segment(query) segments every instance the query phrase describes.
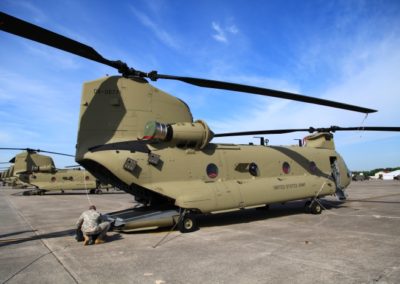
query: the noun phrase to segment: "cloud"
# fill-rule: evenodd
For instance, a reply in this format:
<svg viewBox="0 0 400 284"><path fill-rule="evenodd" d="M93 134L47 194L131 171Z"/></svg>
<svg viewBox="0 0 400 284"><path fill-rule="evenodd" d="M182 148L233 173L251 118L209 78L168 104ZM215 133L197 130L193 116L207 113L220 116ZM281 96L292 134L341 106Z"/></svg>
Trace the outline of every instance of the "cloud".
<svg viewBox="0 0 400 284"><path fill-rule="evenodd" d="M400 63L400 41L393 38L387 38L380 43L365 42L346 57L341 59L342 66L335 67L335 71L339 74L320 95L321 98L378 109L377 113L370 114L366 119L364 114L314 105L271 98L254 97L250 99L254 101L250 110L242 110L230 115L225 112L222 120L208 121L214 133L269 129L306 128L310 126L319 127L327 127L334 125L345 127L358 126L398 126L400 119L398 108L400 104L398 70ZM385 141L394 141L400 139L400 134L392 132L339 132L335 133L335 141L336 147L345 157L351 157L348 161L351 168L365 169L388 165L398 165L395 151L390 158L378 155L381 151L380 145L387 145ZM272 88L280 89L279 84L286 90L303 93L294 86L290 87L290 82L274 82L267 78L249 77L246 81L261 86L273 86ZM283 135L267 135L273 145L284 145L297 143L292 139L304 137L306 132L301 132ZM240 143L257 142L252 136L215 139L215 142L229 142ZM359 159L368 152L368 158ZM311 93L305 95L317 96Z"/></svg>
<svg viewBox="0 0 400 284"><path fill-rule="evenodd" d="M225 27L221 27L219 23L215 22L212 22L212 29L213 29L215 33L212 36L216 41L224 43L228 43L228 36L237 34L239 32L238 28L234 25L232 25Z"/></svg>
<svg viewBox="0 0 400 284"><path fill-rule="evenodd" d="M157 38L163 43L168 46L174 49L179 49L180 45L177 40L158 24L150 19L151 18L144 13L143 13L132 7L130 7L133 13L141 23L143 25L152 31Z"/></svg>
<svg viewBox="0 0 400 284"><path fill-rule="evenodd" d="M47 19L45 12L38 8L38 6L26 1L9 1L8 5L12 5L18 7L19 10L26 11L31 15L31 20L36 23L39 24L45 22Z"/></svg>

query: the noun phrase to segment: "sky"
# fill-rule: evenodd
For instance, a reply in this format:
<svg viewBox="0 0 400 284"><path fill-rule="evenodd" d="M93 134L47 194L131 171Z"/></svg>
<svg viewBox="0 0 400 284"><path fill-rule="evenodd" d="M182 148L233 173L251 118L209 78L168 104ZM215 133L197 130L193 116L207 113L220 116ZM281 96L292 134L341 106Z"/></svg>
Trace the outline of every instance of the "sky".
<svg viewBox="0 0 400 284"><path fill-rule="evenodd" d="M155 86L185 101L190 106L194 119L204 119L215 133L269 129L341 126L346 127L371 126L400 126L400 1L324 1L314 0L302 1L222 0L218 1L166 0L140 1L62 1L38 0L34 1L2 0L0 6L1 11L74 39L92 47L107 59L125 61L129 66L147 72L156 69L159 73L227 81L285 91L377 109L377 113L366 115L360 113L268 97L203 88L167 80L154 82ZM0 147L26 147L71 154L75 153L82 82L118 73L114 69L65 52L0 31ZM370 170L375 168L400 166L400 132L335 132L335 146L351 170ZM309 133L294 133L268 136L270 145L291 145ZM213 139L213 142L246 143L259 141L251 136ZM54 156L56 167L75 165L73 158ZM19 151L0 151L0 162L7 161Z"/></svg>

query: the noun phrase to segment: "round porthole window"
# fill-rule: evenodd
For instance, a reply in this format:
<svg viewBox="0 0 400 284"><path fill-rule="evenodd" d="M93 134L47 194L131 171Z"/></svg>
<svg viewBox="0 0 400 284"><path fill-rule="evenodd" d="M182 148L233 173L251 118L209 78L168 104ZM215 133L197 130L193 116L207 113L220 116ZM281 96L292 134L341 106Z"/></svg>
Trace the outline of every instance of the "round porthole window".
<svg viewBox="0 0 400 284"><path fill-rule="evenodd" d="M313 161L311 161L309 165L309 166L311 173L316 173L317 169L316 163Z"/></svg>
<svg viewBox="0 0 400 284"><path fill-rule="evenodd" d="M89 180L90 179L89 176L85 176L85 180Z"/></svg>
<svg viewBox="0 0 400 284"><path fill-rule="evenodd" d="M259 174L259 169L257 164L252 162L252 163L249 164L249 173L253 176L258 176Z"/></svg>
<svg viewBox="0 0 400 284"><path fill-rule="evenodd" d="M206 169L207 175L208 177L213 179L217 177L218 175L218 167L214 164L212 163L208 165Z"/></svg>
<svg viewBox="0 0 400 284"><path fill-rule="evenodd" d="M290 172L290 166L288 162L284 162L282 166L282 170L285 174L289 174Z"/></svg>
<svg viewBox="0 0 400 284"><path fill-rule="evenodd" d="M56 181L56 177L52 177L51 180L51 182L55 182Z"/></svg>

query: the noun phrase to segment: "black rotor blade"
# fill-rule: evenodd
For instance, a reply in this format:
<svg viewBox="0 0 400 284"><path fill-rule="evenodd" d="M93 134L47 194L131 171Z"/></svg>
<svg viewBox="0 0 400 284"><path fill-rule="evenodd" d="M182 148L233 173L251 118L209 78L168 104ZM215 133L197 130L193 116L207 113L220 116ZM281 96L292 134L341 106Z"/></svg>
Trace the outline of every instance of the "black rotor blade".
<svg viewBox="0 0 400 284"><path fill-rule="evenodd" d="M376 126L372 127L346 127L332 126L327 128L314 128L314 127L294 129L267 130L248 131L242 132L236 132L224 133L214 134L214 137L221 137L238 136L261 135L283 134L295 132L307 132L311 133L316 132L325 132L348 131L379 131L396 132L400 132L400 127L380 127Z"/></svg>
<svg viewBox="0 0 400 284"><path fill-rule="evenodd" d="M46 151L38 149L37 150L33 150L35 151L45 153L60 155L65 156L71 157L75 157L75 155L60 153L58 152Z"/></svg>
<svg viewBox="0 0 400 284"><path fill-rule="evenodd" d="M281 129L279 130L264 130L252 131L236 132L224 133L214 134L214 138L217 137L221 137L240 136L261 135L278 134L283 134L295 132L306 131L310 131L307 129Z"/></svg>
<svg viewBox="0 0 400 284"><path fill-rule="evenodd" d="M56 152L47 151L39 149L23 148L0 148L0 150L18 150L30 152L39 152L53 154L67 156L72 157L76 157L73 155L67 154Z"/></svg>
<svg viewBox="0 0 400 284"><path fill-rule="evenodd" d="M102 57L96 50L89 46L38 26L7 14L0 12L0 29L6 32L32 40L79 56L113 67L119 70L128 68L122 61L111 61Z"/></svg>
<svg viewBox="0 0 400 284"><path fill-rule="evenodd" d="M128 67L127 64L121 61L111 61L103 57L95 50L91 47L66 37L4 13L0 11L0 29L7 32L51 46L77 55L115 68L126 77L134 77L149 78L154 81L158 79L164 79L175 80L202 87L225 90L255 94L279 98L292 100L342 109L364 113L371 113L376 112L376 110L338 102L311 97L292 93L269 89L246 85L234 83L213 80L198 78L159 74L155 71L147 73Z"/></svg>
<svg viewBox="0 0 400 284"><path fill-rule="evenodd" d="M149 78L154 80L154 75L156 79L160 78L164 79L177 80L190 84L202 87L225 90L248 93L266 96L279 98L297 101L326 106L353 111L364 113L372 113L378 111L371 109L362 107L338 102L292 93L281 91L258 87L234 83L206 79L187 77L176 76L159 74L155 74L149 73Z"/></svg>

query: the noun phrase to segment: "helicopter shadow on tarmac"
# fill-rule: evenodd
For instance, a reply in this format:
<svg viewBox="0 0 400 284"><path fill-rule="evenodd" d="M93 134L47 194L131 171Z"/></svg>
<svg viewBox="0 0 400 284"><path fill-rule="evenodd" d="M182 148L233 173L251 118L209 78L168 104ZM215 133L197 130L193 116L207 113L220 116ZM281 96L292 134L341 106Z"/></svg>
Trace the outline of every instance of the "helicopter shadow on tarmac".
<svg viewBox="0 0 400 284"><path fill-rule="evenodd" d="M36 240L47 239L58 238L68 236L72 236L76 233L74 229L68 229L70 230L65 230L47 233L41 234L35 234L31 236L26 237L14 238L2 239L5 237L15 236L20 234L24 234L30 232L34 233L38 230L27 230L9 233L4 234L0 236L0 247L16 244L23 243Z"/></svg>
<svg viewBox="0 0 400 284"><path fill-rule="evenodd" d="M28 242L37 240L50 239L66 237L74 238L76 231L75 229L69 229L65 230L40 234L35 234L31 236L26 237L14 238L9 238L5 239L3 238L14 236L31 232L34 233L38 230L27 230L8 233L0 235L0 247ZM115 241L122 239L121 234L115 232L107 236L107 242Z"/></svg>
<svg viewBox="0 0 400 284"><path fill-rule="evenodd" d="M297 200L299 201L294 201L283 204L273 204L267 209L263 207L252 209L241 210L230 212L215 214L201 214L196 217L199 227L199 231L203 228L223 226L254 222L259 221L276 218L301 214L305 214L305 210L304 205L306 200ZM346 202L335 200L320 200L321 203L326 210L338 209L347 207ZM124 234L147 234L152 232L156 232L158 233L170 231L171 227L164 227L151 231L146 231L124 232Z"/></svg>
<svg viewBox="0 0 400 284"><path fill-rule="evenodd" d="M223 213L212 215L204 215L198 217L198 221L200 229L203 227L209 227L229 225L247 223L264 220L300 214L305 214L304 203L305 205L305 200L300 200L282 204L274 204L269 207L269 210L262 207L258 209L252 209L242 210L231 212ZM328 210L341 208L346 207L345 202L339 201L324 200L320 200L321 204Z"/></svg>
<svg viewBox="0 0 400 284"><path fill-rule="evenodd" d="M87 193L83 191L79 192L69 192L67 191L63 193L59 191L54 191L56 192L47 192L43 195L41 195L41 197L48 196L60 196L69 195L67 196L76 195L87 195ZM91 195L111 195L126 194L126 192L122 191L113 191L108 192L106 191L107 192L103 192L100 194L88 194ZM37 194L28 195L24 195L23 192L17 192L10 195L17 196L37 196Z"/></svg>

